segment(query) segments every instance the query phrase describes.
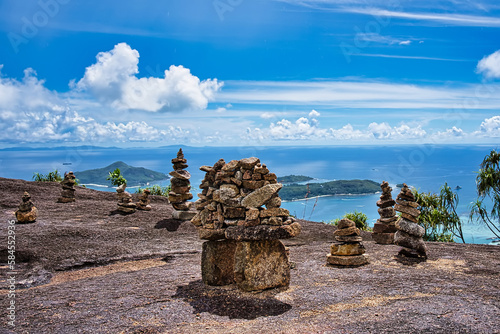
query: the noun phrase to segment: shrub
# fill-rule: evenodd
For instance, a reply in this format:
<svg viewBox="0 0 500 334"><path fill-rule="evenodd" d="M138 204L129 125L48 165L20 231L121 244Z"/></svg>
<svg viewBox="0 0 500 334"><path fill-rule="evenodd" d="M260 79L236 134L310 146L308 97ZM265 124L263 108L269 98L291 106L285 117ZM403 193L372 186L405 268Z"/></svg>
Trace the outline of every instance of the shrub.
<svg viewBox="0 0 500 334"><path fill-rule="evenodd" d="M161 196L168 197L169 192L171 191L171 187L170 185L163 187L162 187L158 185L153 185L153 186L142 188L139 187L136 192L138 194L142 193L145 189L149 189L151 195L157 195Z"/></svg>
<svg viewBox="0 0 500 334"><path fill-rule="evenodd" d="M37 182L61 182L63 179L58 170L56 169L55 171L49 172L49 173L45 175L40 173L35 172L32 179Z"/></svg>
<svg viewBox="0 0 500 334"><path fill-rule="evenodd" d="M418 192L417 190L413 190L416 201L419 205L418 209L421 212L418 219L418 224L425 228L425 233L423 239L429 241L454 242L454 237L461 239L465 244L460 218L456 212L456 208L458 205L458 194L454 193L446 182L440 189L440 194Z"/></svg>
<svg viewBox="0 0 500 334"><path fill-rule="evenodd" d="M108 175L107 180L110 180L112 185L119 187L120 186L123 184L126 184L127 181L126 180L121 174L121 172L119 168L116 168L113 172L109 172L109 177Z"/></svg>
<svg viewBox="0 0 500 334"><path fill-rule="evenodd" d="M371 228L368 226L367 221L367 217L365 213L359 212L355 210L354 212L346 213L342 218L334 219L336 220L330 222L337 226L339 221L342 219L349 219L355 222L357 228L367 231L371 231Z"/></svg>

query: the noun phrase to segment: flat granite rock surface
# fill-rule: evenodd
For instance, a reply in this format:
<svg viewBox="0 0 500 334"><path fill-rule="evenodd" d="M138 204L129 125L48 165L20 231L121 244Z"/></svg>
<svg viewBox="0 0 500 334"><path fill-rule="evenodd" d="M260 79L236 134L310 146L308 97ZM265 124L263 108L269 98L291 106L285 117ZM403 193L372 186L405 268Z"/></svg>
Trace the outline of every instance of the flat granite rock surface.
<svg viewBox="0 0 500 334"><path fill-rule="evenodd" d="M0 333L399 333L496 333L500 331L500 248L496 246L443 243L426 243L429 258L424 262L398 257L399 246L374 244L369 233L361 232L370 264L355 268L341 268L327 265L325 256L334 241L335 226L301 220L302 233L295 238L282 241L290 249L291 279L289 289L273 289L260 292L242 292L234 285L218 287L204 285L201 280L201 257L202 243L194 226L171 218L173 209L165 198L150 195L152 210L123 215L116 211L116 193L98 191L77 187L74 203L56 203L61 191L58 183L40 183L0 178L0 273L3 280L0 291ZM16 314L15 329L7 324L7 293L5 278L7 274L7 222L13 219L24 191L28 191L38 211L37 223L16 225ZM134 202L138 202L138 194L132 194Z"/></svg>

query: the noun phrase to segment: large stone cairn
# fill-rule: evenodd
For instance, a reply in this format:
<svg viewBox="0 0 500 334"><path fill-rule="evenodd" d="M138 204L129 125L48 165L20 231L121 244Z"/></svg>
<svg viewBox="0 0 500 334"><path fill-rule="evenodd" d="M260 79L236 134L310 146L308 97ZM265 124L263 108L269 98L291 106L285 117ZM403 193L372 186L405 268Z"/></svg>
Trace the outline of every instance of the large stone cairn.
<svg viewBox="0 0 500 334"><path fill-rule="evenodd" d="M74 202L75 200L75 190L76 178L73 172L71 171L67 173L66 172L64 178L60 183L62 187L61 197L58 198L58 202L61 203L65 203Z"/></svg>
<svg viewBox="0 0 500 334"><path fill-rule="evenodd" d="M379 244L394 244L394 234L397 230L395 224L398 218L394 209L395 202L392 198L391 192L392 190L387 181L383 181L382 185L381 183L382 194L376 204L379 208L378 210L380 217L374 225L373 230L372 237L375 242Z"/></svg>
<svg viewBox="0 0 500 334"><path fill-rule="evenodd" d="M359 228L355 227L355 222L345 218L339 221L338 228L334 233L335 238L337 242L331 245L331 253L327 255L327 262L330 264L340 266L359 266L367 264L370 260L364 255L365 251L365 247L361 243L362 239Z"/></svg>
<svg viewBox="0 0 500 334"><path fill-rule="evenodd" d="M258 158L253 157L240 160L233 160L227 163L222 158L212 166L203 166L199 168L207 174L199 187L203 190L195 204L198 214L190 221L197 227L200 239L210 240L203 244L202 257L202 277L205 284L212 285L224 285L236 283L239 288L245 291L263 290L269 288L288 287L290 279L290 265L285 247L279 239L294 237L300 233L301 227L289 214L288 210L281 208L281 201L278 192L282 187L274 173L270 173L266 165L261 164Z"/></svg>
<svg viewBox="0 0 500 334"><path fill-rule="evenodd" d="M427 259L427 252L425 244L422 238L425 233L425 229L421 226L417 224L420 211L417 209L418 205L416 202L413 193L405 183L402 189L396 200L395 210L401 213L401 217L397 220L396 225L397 231L394 237L394 244L404 247L400 250L399 255Z"/></svg>
<svg viewBox="0 0 500 334"><path fill-rule="evenodd" d="M182 149L178 150L177 157L171 160L174 170L168 174L172 175L171 182L171 190L169 193L169 201L174 209L173 218L183 220L189 220L196 215L196 211L192 210L193 202L187 202L194 197L190 192L191 187L189 179L190 181L191 176L189 172L185 170L188 166L187 161L184 157Z"/></svg>
<svg viewBox="0 0 500 334"><path fill-rule="evenodd" d="M126 187L126 183L124 183L117 188L118 202L117 204L118 206L117 210L122 213L127 214L135 213L137 205L136 204L132 202L132 198L131 194L126 191L125 192Z"/></svg>
<svg viewBox="0 0 500 334"><path fill-rule="evenodd" d="M31 200L31 196L28 192L24 192L21 203L19 206L19 208L15 213L18 223L31 223L35 222L37 217L38 211Z"/></svg>
<svg viewBox="0 0 500 334"><path fill-rule="evenodd" d="M137 209L146 211L150 211L152 209L150 203L149 194L150 196L150 190L148 189L144 189L140 195L139 197L139 201L137 204Z"/></svg>

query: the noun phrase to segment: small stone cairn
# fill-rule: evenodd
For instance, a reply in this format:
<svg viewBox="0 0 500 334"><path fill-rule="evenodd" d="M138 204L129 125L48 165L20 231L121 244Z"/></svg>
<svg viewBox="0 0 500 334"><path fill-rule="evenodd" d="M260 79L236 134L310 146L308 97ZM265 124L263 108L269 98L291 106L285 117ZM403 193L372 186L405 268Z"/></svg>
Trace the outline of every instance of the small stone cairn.
<svg viewBox="0 0 500 334"><path fill-rule="evenodd" d="M395 234L394 239L395 244L403 247L400 251L398 255L410 257L427 259L427 252L425 244L422 238L426 230L421 226L417 224L420 211L417 209L418 205L416 202L413 193L405 183L402 189L396 200L395 210L401 213L401 217L397 221L395 225L398 230Z"/></svg>
<svg viewBox="0 0 500 334"><path fill-rule="evenodd" d="M36 208L31 200L31 196L28 192L24 192L20 206L19 204L19 209L15 212L16 218L18 223L34 223L36 220L38 212L37 208Z"/></svg>
<svg viewBox="0 0 500 334"><path fill-rule="evenodd" d="M71 171L67 173L66 172L63 181L60 183L62 187L61 197L58 198L58 202L61 203L65 203L74 202L75 200L75 190L76 178L73 172Z"/></svg>
<svg viewBox="0 0 500 334"><path fill-rule="evenodd" d="M382 194L376 204L379 208L378 210L380 217L374 225L372 237L375 242L379 244L394 244L394 234L397 230L395 224L398 219L395 211L393 207L396 202L392 198L391 192L392 190L387 181L383 181L382 185L381 183Z"/></svg>
<svg viewBox="0 0 500 334"><path fill-rule="evenodd" d="M204 242L202 252L202 279L206 285L225 285L235 283L243 291L253 291L288 286L290 279L290 265L285 247L279 239L294 237L300 233L301 227L289 214L288 210L281 208L281 201L278 192L282 187L274 173L270 173L266 165L261 164L259 158L254 157L238 160L233 160L227 163L222 159L213 165L200 167L206 174L200 186L202 191L195 203L198 213L191 221L198 229L199 237L208 241Z"/></svg>
<svg viewBox="0 0 500 334"><path fill-rule="evenodd" d="M193 206L193 202L187 202L194 197L190 192L191 187L190 184L190 180L191 176L189 172L185 170L188 166L187 161L184 157L182 149L178 150L177 157L171 160L174 170L168 174L172 175L171 182L171 190L169 193L169 201L175 210L172 215L174 219L185 220L190 220L196 215L196 211L192 210Z"/></svg>
<svg viewBox="0 0 500 334"><path fill-rule="evenodd" d="M362 238L360 235L360 230L355 225L354 221L344 218L339 221L338 228L334 233L337 243L332 244L331 249L331 254L326 255L328 264L340 266L360 266L369 263L369 258L365 255L365 247L361 244Z"/></svg>
<svg viewBox="0 0 500 334"><path fill-rule="evenodd" d="M150 203L149 194L150 196L150 190L148 189L144 189L142 193L141 193L139 197L139 201L137 204L137 209L146 211L150 211L152 209Z"/></svg>
<svg viewBox="0 0 500 334"><path fill-rule="evenodd" d="M126 187L126 183L124 183L118 187L116 191L117 191L118 197L118 211L125 214L130 214L135 212L136 210L137 205L136 204L132 202L132 198L131 194L126 191L125 192Z"/></svg>

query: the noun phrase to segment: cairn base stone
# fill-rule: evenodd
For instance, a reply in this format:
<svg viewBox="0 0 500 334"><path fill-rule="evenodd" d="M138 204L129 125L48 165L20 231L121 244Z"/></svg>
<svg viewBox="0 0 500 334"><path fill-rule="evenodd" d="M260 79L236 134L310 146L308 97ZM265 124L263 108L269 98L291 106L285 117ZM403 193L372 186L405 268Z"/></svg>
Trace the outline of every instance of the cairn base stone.
<svg viewBox="0 0 500 334"><path fill-rule="evenodd" d="M426 257L427 250L424 242L422 238L415 237L403 231L399 230L394 234L394 243L397 245L414 250L420 255Z"/></svg>
<svg viewBox="0 0 500 334"><path fill-rule="evenodd" d="M398 251L398 256L401 256L410 258L425 259L427 258L426 255L422 255L417 252L417 251L410 249L405 248L401 248L399 252Z"/></svg>
<svg viewBox="0 0 500 334"><path fill-rule="evenodd" d="M394 237L395 233L373 233L372 236L373 239L376 243L381 244L394 244Z"/></svg>
<svg viewBox="0 0 500 334"><path fill-rule="evenodd" d="M57 202L60 203L66 203L75 202L75 198L61 197L59 197Z"/></svg>
<svg viewBox="0 0 500 334"><path fill-rule="evenodd" d="M356 243L352 243L350 244L332 244L331 247L331 253L332 255L345 256L360 255L365 253L365 248L362 244Z"/></svg>
<svg viewBox="0 0 500 334"><path fill-rule="evenodd" d="M241 290L250 291L262 290L281 287L288 287L290 280L290 267L285 247L281 241L278 240L264 241L254 241L238 242L236 248L234 259L234 279L237 285Z"/></svg>
<svg viewBox="0 0 500 334"><path fill-rule="evenodd" d="M268 225L260 225L251 227L239 226L231 226L226 229L225 235L227 239L242 241L272 240L281 239L285 239L294 237L301 232L301 227L299 223L293 223L289 225L276 226Z"/></svg>
<svg viewBox="0 0 500 334"><path fill-rule="evenodd" d="M211 229L200 227L196 230L198 230L198 234L200 239L205 240L216 240L225 239L225 229Z"/></svg>
<svg viewBox="0 0 500 334"><path fill-rule="evenodd" d="M376 223L375 223L373 228L373 232L374 234L381 233L395 233L397 230L396 226L394 224Z"/></svg>
<svg viewBox="0 0 500 334"><path fill-rule="evenodd" d="M172 213L172 217L175 219L187 221L185 220L191 220L197 213L197 211L180 211L174 210Z"/></svg>
<svg viewBox="0 0 500 334"><path fill-rule="evenodd" d="M342 266L359 266L364 265L369 263L369 260L367 256L363 254L362 255L348 256L341 256L329 254L327 256L327 260L328 264Z"/></svg>
<svg viewBox="0 0 500 334"><path fill-rule="evenodd" d="M33 223L35 222L37 217L38 211L36 207L33 207L30 211L26 212L16 211L15 215L18 223Z"/></svg>
<svg viewBox="0 0 500 334"><path fill-rule="evenodd" d="M204 284L215 286L221 286L234 283L234 258L236 247L236 242L228 240L222 240L218 241L208 241L203 243L202 250L201 264L202 278Z"/></svg>

